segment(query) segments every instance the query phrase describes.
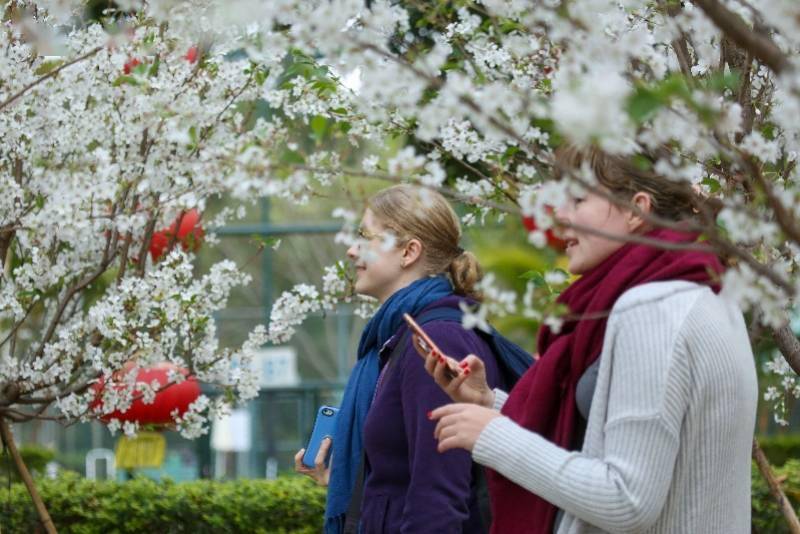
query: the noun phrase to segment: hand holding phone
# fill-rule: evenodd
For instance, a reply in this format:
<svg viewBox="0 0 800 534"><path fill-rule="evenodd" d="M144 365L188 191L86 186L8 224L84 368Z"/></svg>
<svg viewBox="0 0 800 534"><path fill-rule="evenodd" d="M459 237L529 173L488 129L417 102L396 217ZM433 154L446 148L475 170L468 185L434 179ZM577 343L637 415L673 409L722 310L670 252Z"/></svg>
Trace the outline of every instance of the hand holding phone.
<svg viewBox="0 0 800 534"><path fill-rule="evenodd" d="M424 331L418 323L408 314L404 314L403 317L414 334L412 340L417 351L426 361L426 369L432 374L438 364L443 366L443 371L446 377L450 379L454 378L459 375L460 370L457 361L450 357L444 354L428 335Z"/></svg>
<svg viewBox="0 0 800 534"><path fill-rule="evenodd" d="M335 427L336 416L338 413L338 408L327 406L323 406L319 408L312 432L302 458L302 464L307 468L312 469L316 467L316 459L324 438L332 438ZM324 462L327 466L327 457Z"/></svg>
<svg viewBox="0 0 800 534"><path fill-rule="evenodd" d="M443 353L410 315L405 314L404 318L413 332L413 342L417 351L425 361L425 369L433 378L436 383L456 402L472 403L492 408L494 401L494 393L487 382L483 361L476 356L471 354L459 362Z"/></svg>

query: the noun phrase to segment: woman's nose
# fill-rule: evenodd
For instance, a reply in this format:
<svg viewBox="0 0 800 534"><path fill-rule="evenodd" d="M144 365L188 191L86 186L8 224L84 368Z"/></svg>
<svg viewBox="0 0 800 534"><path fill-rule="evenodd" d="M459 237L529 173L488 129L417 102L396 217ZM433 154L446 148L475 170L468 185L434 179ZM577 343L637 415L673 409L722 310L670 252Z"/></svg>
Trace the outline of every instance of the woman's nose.
<svg viewBox="0 0 800 534"><path fill-rule="evenodd" d="M346 254L349 259L353 261L357 260L358 254L358 245L356 244L352 244L347 250Z"/></svg>
<svg viewBox="0 0 800 534"><path fill-rule="evenodd" d="M556 222L559 223L563 223L567 221L568 217L568 203L563 203L555 208L553 215Z"/></svg>

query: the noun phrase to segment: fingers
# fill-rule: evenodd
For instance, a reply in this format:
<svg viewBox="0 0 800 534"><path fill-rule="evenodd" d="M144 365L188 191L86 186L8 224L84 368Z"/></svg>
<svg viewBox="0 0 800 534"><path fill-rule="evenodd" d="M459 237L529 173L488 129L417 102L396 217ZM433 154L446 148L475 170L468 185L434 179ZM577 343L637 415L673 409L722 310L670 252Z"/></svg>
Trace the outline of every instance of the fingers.
<svg viewBox="0 0 800 534"><path fill-rule="evenodd" d="M434 437L438 442L437 447L437 451L441 453L454 448L463 448L462 439L459 433L459 422L462 418L462 411L459 411L446 415L440 418L434 432Z"/></svg>
<svg viewBox="0 0 800 534"><path fill-rule="evenodd" d="M300 473L307 474L309 470L302 462L302 459L305 453L306 448L302 448L295 454L294 459L294 467L295 471Z"/></svg>
<svg viewBox="0 0 800 534"><path fill-rule="evenodd" d="M324 470L326 466L325 467L325 462L329 448L330 449L331 439L327 437L322 440L317 454L315 458L315 466L317 470Z"/></svg>
<svg viewBox="0 0 800 534"><path fill-rule="evenodd" d="M430 420L438 420L445 416L453 414L459 413L469 406L469 404L461 403L451 403L440 407L433 410L430 414Z"/></svg>
<svg viewBox="0 0 800 534"><path fill-rule="evenodd" d="M480 358L473 354L470 354L459 363L459 366L469 370L471 374L481 373L485 373L485 367L483 362Z"/></svg>
<svg viewBox="0 0 800 534"><path fill-rule="evenodd" d="M451 435L454 431L454 425L458 419L458 414L451 414L441 418L437 423L434 432L434 439L441 440Z"/></svg>
<svg viewBox="0 0 800 534"><path fill-rule="evenodd" d="M422 358L427 360L427 358L429 355L430 351L428 347L423 345L421 338L415 334L412 334L412 343L414 347L417 352Z"/></svg>
<svg viewBox="0 0 800 534"><path fill-rule="evenodd" d="M447 394L454 400L467 400L465 399L456 399L457 395L461 386L470 376L470 372L468 368L463 368L460 373L450 381L444 389Z"/></svg>
<svg viewBox="0 0 800 534"><path fill-rule="evenodd" d="M439 441L437 447L437 451L441 453L445 452L451 449L463 448L461 439L458 435L455 435Z"/></svg>

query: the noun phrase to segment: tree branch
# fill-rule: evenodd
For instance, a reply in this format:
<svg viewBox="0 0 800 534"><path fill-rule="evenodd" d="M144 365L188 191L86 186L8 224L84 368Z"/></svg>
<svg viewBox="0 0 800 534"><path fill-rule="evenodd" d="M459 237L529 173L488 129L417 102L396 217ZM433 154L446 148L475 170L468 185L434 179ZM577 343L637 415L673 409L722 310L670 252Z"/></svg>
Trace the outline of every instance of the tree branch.
<svg viewBox="0 0 800 534"><path fill-rule="evenodd" d="M45 347L52 337L56 329L67 306L74 295L89 285L105 272L108 267L113 260L117 252L116 248L109 257L104 259L96 270L78 283L70 288L59 305L52 319L37 351L34 353L37 358L43 355Z"/></svg>
<svg viewBox="0 0 800 534"><path fill-rule="evenodd" d="M776 500L779 508L787 522L789 529L792 534L800 534L800 522L791 504L782 489L779 481L775 478L768 461L758 443L757 439L753 439L753 450L752 454L755 461L761 474L767 483L771 493Z"/></svg>
<svg viewBox="0 0 800 534"><path fill-rule="evenodd" d="M96 54L104 48L102 46L98 46L86 53L58 67L25 86L19 91L1 103L0 104L0 110L6 107L22 96L32 88L46 80L53 77L66 68L72 65L82 61Z"/></svg>
<svg viewBox="0 0 800 534"><path fill-rule="evenodd" d="M800 342L793 332L788 321L783 327L776 329L772 329L772 336L778 348L783 356L794 372L800 375Z"/></svg>
<svg viewBox="0 0 800 534"><path fill-rule="evenodd" d="M791 64L788 59L772 40L755 32L736 14L724 6L717 0L695 0L695 4L700 8L729 39L753 55L767 66L774 72L779 74L791 68Z"/></svg>
<svg viewBox="0 0 800 534"><path fill-rule="evenodd" d="M17 448L7 421L5 418L0 418L0 435L3 441L14 461L18 472L28 490L36 510L42 522L45 529L48 534L57 534L54 524L37 490L33 480Z"/></svg>

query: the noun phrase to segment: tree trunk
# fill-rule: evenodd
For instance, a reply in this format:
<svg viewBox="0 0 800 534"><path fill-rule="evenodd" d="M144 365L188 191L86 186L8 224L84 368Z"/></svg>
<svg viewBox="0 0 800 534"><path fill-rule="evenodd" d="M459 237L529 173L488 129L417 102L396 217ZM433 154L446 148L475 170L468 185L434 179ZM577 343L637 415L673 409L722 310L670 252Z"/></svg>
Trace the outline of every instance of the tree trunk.
<svg viewBox="0 0 800 534"><path fill-rule="evenodd" d="M8 423L6 419L0 418L0 436L7 447L15 463L18 472L27 488L37 512L47 533L50 534L58 534L50 516L36 488L33 480L16 446Z"/></svg>
<svg viewBox="0 0 800 534"><path fill-rule="evenodd" d="M753 456L760 472L766 481L770 490L787 522L791 534L800 534L800 522L790 502L783 491L780 484L773 474L768 461L766 457L758 444L758 440L754 438L753 443Z"/></svg>

